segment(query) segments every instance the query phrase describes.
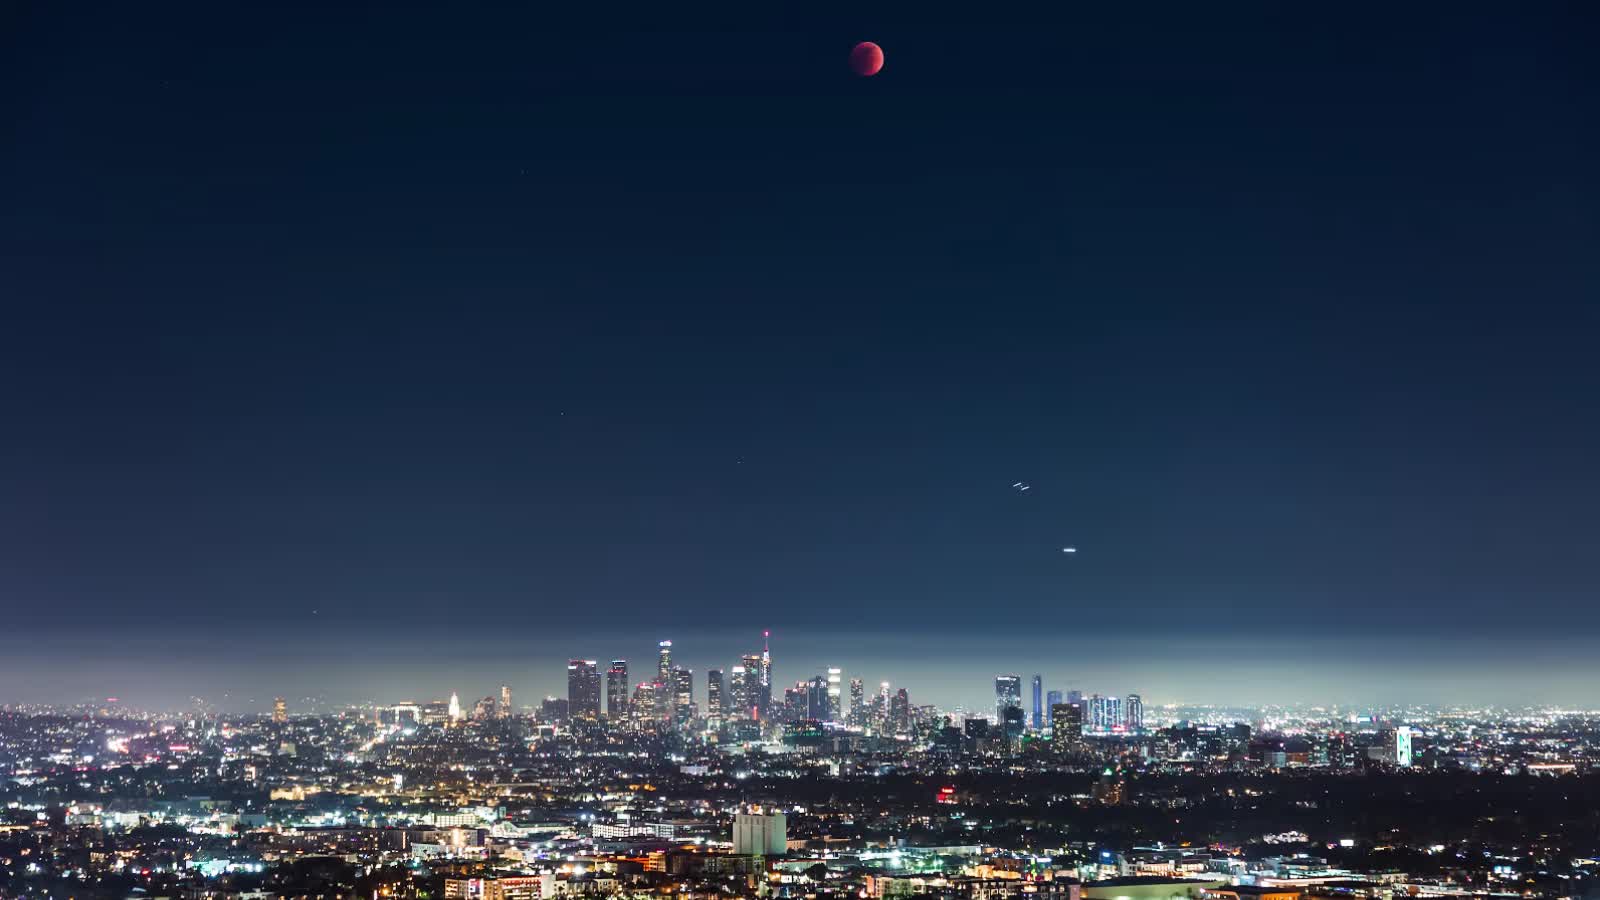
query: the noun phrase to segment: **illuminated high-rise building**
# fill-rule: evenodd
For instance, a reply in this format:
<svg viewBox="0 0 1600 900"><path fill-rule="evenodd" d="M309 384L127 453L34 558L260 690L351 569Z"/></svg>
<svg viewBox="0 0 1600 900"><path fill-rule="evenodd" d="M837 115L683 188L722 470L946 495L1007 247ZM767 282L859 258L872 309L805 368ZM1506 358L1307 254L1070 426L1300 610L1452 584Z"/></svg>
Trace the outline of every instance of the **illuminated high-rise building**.
<svg viewBox="0 0 1600 900"><path fill-rule="evenodd" d="M642 729L653 728L660 722L658 695L665 692L660 683L655 681L642 681L634 689L629 709L630 717L635 726Z"/></svg>
<svg viewBox="0 0 1600 900"><path fill-rule="evenodd" d="M496 715L500 718L509 718L513 716L512 693L512 688L508 685L502 685L500 689L500 697Z"/></svg>
<svg viewBox="0 0 1600 900"><path fill-rule="evenodd" d="M606 699L606 713L609 720L619 722L627 720L629 709L629 696L630 688L628 666L626 659L613 659L607 671L605 687Z"/></svg>
<svg viewBox="0 0 1600 900"><path fill-rule="evenodd" d="M1410 767L1413 762L1412 742L1413 732L1411 727L1402 725L1397 727L1394 731L1393 762L1398 767Z"/></svg>
<svg viewBox="0 0 1600 900"><path fill-rule="evenodd" d="M464 717L463 710L457 693L452 691L448 703L448 718L453 723L460 722Z"/></svg>
<svg viewBox="0 0 1600 900"><path fill-rule="evenodd" d="M784 690L782 697L782 702L773 712L773 721L787 723L799 722L807 718L809 690L808 682L798 682L793 686Z"/></svg>
<svg viewBox="0 0 1600 900"><path fill-rule="evenodd" d="M828 712L826 720L840 723L844 721L842 711L842 669L835 667L831 667L826 670L827 674Z"/></svg>
<svg viewBox="0 0 1600 900"><path fill-rule="evenodd" d="M724 721L726 714L726 699L724 693L725 688L722 669L710 669L707 673L707 717L712 727L716 727Z"/></svg>
<svg viewBox="0 0 1600 900"><path fill-rule="evenodd" d="M693 674L691 669L683 668L674 668L671 689L673 697L673 708L672 717L674 722L681 725L690 721L695 717L696 712L693 696Z"/></svg>
<svg viewBox="0 0 1600 900"><path fill-rule="evenodd" d="M1051 706L1052 724L1051 744L1059 751L1065 752L1077 749L1082 744L1083 724L1083 707L1077 704L1067 703L1059 703Z"/></svg>
<svg viewBox="0 0 1600 900"><path fill-rule="evenodd" d="M1021 680L1018 674L996 675L995 682L996 706L997 719L1003 724L1006 720L1005 709L1010 708L1022 709L1022 699Z"/></svg>
<svg viewBox="0 0 1600 900"><path fill-rule="evenodd" d="M1125 700L1123 711L1125 731L1132 734L1142 734L1144 729L1142 697L1136 693L1129 693Z"/></svg>
<svg viewBox="0 0 1600 900"><path fill-rule="evenodd" d="M664 684L670 684L673 670L672 657L672 640L663 640L658 643L658 667L657 680Z"/></svg>
<svg viewBox="0 0 1600 900"><path fill-rule="evenodd" d="M553 724L565 722L570 718L569 711L569 703L568 699L548 696L541 703L539 713L539 720L546 724Z"/></svg>
<svg viewBox="0 0 1600 900"><path fill-rule="evenodd" d="M866 723L866 717L867 709L864 691L864 681L860 678L853 678L850 682L850 707L847 714L847 722L854 727L864 727Z"/></svg>
<svg viewBox="0 0 1600 900"><path fill-rule="evenodd" d="M911 709L908 691L904 688L899 688L889 702L889 712L888 731L898 735L909 735L911 731Z"/></svg>
<svg viewBox="0 0 1600 900"><path fill-rule="evenodd" d="M819 721L825 721L829 719L829 711L830 707L828 690L829 684L826 677L818 674L806 683L806 709L803 718Z"/></svg>
<svg viewBox="0 0 1600 900"><path fill-rule="evenodd" d="M1032 704L1031 729L1038 732L1044 728L1043 711L1043 688L1042 675L1036 673L1032 679L1031 686L1032 690L1031 697Z"/></svg>
<svg viewBox="0 0 1600 900"><path fill-rule="evenodd" d="M572 720L597 721L601 715L601 677L595 660L574 659L569 661L568 670L568 714Z"/></svg>
<svg viewBox="0 0 1600 900"><path fill-rule="evenodd" d="M763 631L763 648L760 665L760 695L757 700L761 711L761 717L765 718L770 707L772 696L772 663L770 649L770 631Z"/></svg>
<svg viewBox="0 0 1600 900"><path fill-rule="evenodd" d="M743 720L753 718L754 702L754 676L745 665L736 665L731 668L729 683L729 694L730 708L727 716L732 720Z"/></svg>
<svg viewBox="0 0 1600 900"><path fill-rule="evenodd" d="M287 713L285 700L281 697L277 697L274 701L272 716L272 721L276 723L282 724L287 722Z"/></svg>
<svg viewBox="0 0 1600 900"><path fill-rule="evenodd" d="M1063 693L1058 690L1047 691L1046 709L1052 711L1053 718L1053 707L1064 702Z"/></svg>
<svg viewBox="0 0 1600 900"><path fill-rule="evenodd" d="M757 654L746 654L742 659L748 687L748 694L743 704L744 708L741 717L746 718L760 719L764 718L770 705L770 685L763 685L761 680L762 666L762 657Z"/></svg>

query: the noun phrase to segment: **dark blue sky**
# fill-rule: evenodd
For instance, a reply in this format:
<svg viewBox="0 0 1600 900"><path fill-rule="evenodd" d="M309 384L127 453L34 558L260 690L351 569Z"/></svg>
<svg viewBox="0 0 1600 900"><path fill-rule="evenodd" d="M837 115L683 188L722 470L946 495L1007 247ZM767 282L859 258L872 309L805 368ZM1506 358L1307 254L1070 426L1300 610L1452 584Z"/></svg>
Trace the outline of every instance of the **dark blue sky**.
<svg viewBox="0 0 1600 900"><path fill-rule="evenodd" d="M151 642L179 640L211 668L274 674L265 648L299 640L348 648L304 660L298 678L339 680L370 651L435 660L527 635L526 683L555 687L564 655L648 657L655 637L780 629L826 650L829 635L873 634L851 663L897 680L937 642L953 661L936 693L1009 669L1083 655L1126 668L1100 642L1288 647L1307 634L1393 658L1529 660L1550 638L1597 639L1600 336L1600 16L1590 4L1072 8L623 5L557 13L544 5L16 5L0 16L0 591L4 679L42 697L39 658L78 667L71 693L159 656ZM886 47L882 76L853 78L844 59L862 38ZM1166 669L1133 688L1176 696L1190 673ZM738 641L702 653L713 663L750 648Z"/></svg>

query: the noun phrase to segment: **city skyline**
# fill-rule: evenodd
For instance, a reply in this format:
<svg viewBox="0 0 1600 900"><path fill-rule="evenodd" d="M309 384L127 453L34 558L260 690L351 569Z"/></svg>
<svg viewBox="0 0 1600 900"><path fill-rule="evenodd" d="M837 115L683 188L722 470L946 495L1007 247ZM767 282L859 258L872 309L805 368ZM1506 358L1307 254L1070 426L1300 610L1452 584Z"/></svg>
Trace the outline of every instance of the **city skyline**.
<svg viewBox="0 0 1600 900"><path fill-rule="evenodd" d="M1073 653L1071 666L1047 653L1030 653L1005 641L965 641L966 656L941 662L887 661L882 653L894 647L886 637L794 634L779 630L775 637L772 691L777 699L794 683L841 668L843 685L862 677L872 695L882 681L912 689L913 703L994 714L996 676L1020 675L1025 709L1031 716L1031 699L1025 683L1042 674L1044 690L1113 696L1140 694L1148 707L1178 704L1227 706L1334 705L1375 708L1410 704L1515 708L1564 704L1583 709L1590 696L1587 664L1572 658L1576 645L1552 641L1537 655L1520 660L1521 678L1509 678L1504 666L1488 660L1474 665L1411 657L1415 649L1388 643L1368 652L1336 642L1269 648L1254 640L1209 643L1220 660L1200 674L1185 663L1193 643L1142 641L1144 652L1174 659L1165 669L1144 658L1128 660L1124 645L1096 648L1092 643ZM151 655L96 690L69 671L48 684L20 683L0 704L24 702L63 705L115 696L149 708L188 709L199 685L207 686L207 702L238 713L267 708L275 696L322 697L329 707L443 698L456 689L466 703L510 685L522 708L536 707L544 696L566 697L566 669L573 659L596 660L603 696L605 672L615 660L627 660L633 686L656 675L659 634L626 641L588 641L581 656L562 651L565 639L545 652L531 653L523 641L482 639L458 646L437 645L427 666L377 655L363 662L330 663L322 646L234 648L230 666L206 669L203 658L183 659L181 642L148 644ZM694 670L695 702L705 704L707 670L721 669L726 679L743 654L759 657L760 629L741 634L717 632L673 640L673 666ZM249 663L257 656L278 658L279 675L260 680ZM1490 654L1493 644L1452 646L1451 653ZM1282 675L1290 660L1309 658L1292 678ZM10 660L12 666L36 665L25 653ZM1226 662L1232 654L1260 657L1253 662ZM1351 672L1351 661L1362 661L1361 672ZM103 652L128 654L126 645Z"/></svg>

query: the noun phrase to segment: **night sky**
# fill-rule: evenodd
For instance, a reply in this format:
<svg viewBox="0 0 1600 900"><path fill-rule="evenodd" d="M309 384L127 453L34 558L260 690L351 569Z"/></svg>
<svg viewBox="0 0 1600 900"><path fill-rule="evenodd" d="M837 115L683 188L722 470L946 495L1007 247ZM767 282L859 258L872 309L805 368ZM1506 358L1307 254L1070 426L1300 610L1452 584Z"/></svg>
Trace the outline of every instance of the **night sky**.
<svg viewBox="0 0 1600 900"><path fill-rule="evenodd" d="M343 700L561 690L566 657L627 657L645 671L662 636L695 668L731 663L771 627L780 682L841 663L847 674L908 685L916 702L988 704L995 671L1044 672L1047 685L1177 700L1594 700L1600 620L1600 6L1549 4L849 4L308 4L11 4L0 25L0 702L106 696L164 705L195 695L244 709L280 693ZM856 78L846 57L860 39L885 47L884 72Z"/></svg>

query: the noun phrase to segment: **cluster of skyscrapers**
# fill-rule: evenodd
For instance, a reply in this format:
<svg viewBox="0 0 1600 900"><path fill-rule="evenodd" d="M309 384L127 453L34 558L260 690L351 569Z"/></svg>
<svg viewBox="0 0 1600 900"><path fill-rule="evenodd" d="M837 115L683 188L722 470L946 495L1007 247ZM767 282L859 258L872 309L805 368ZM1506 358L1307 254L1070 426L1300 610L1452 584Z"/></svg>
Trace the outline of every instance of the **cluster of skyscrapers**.
<svg viewBox="0 0 1600 900"><path fill-rule="evenodd" d="M696 702L694 670L674 663L671 640L659 641L655 670L644 680L632 684L628 659L613 659L603 673L597 660L571 659L567 667L567 698L547 698L540 714L549 721L605 723L637 730L669 728L726 731L738 736L758 736L765 724L828 723L858 727L879 734L911 735L917 716L906 688L895 690L885 681L870 698L860 677L850 680L847 711L843 670L834 666L775 693L769 632L764 632L761 653L746 653L730 669L712 668L705 673L705 705Z"/></svg>
<svg viewBox="0 0 1600 900"><path fill-rule="evenodd" d="M568 662L566 709L550 709L551 701L546 701L549 718L655 727L665 724L682 727L703 720L710 728L719 728L729 722L766 720L773 710L770 641L770 633L763 633L763 651L743 655L740 664L732 666L727 678L722 668L707 670L704 710L695 700L695 679L693 670L674 663L672 640L659 641L655 668L648 677L632 685L628 659L612 659L604 674L604 691L599 663L595 660L573 659Z"/></svg>
<svg viewBox="0 0 1600 900"><path fill-rule="evenodd" d="M761 652L744 654L730 669L712 668L705 673L705 706L697 703L695 672L674 662L672 640L659 641L654 668L645 679L632 683L628 659L613 659L603 671L596 660L571 659L567 666L567 700L548 699L542 711L547 720L600 723L636 729L704 729L757 737L765 724L834 723L885 735L911 735L924 711L912 706L908 691L883 682L870 697L861 678L850 679L847 708L842 670L833 666L774 695L770 632L764 632ZM1138 693L1120 697L1045 689L1042 674L1031 677L1031 694L1025 703L1022 675L1006 674L995 676L995 728L1007 740L1020 740L1024 734L1047 735L1056 743L1071 747L1087 735L1135 735L1144 732L1143 702Z"/></svg>
<svg viewBox="0 0 1600 900"><path fill-rule="evenodd" d="M1021 675L1003 674L995 677L996 720L1007 736L1016 738L1026 731L1041 733L1048 730L1056 742L1076 743L1084 734L1100 735L1139 734L1144 730L1143 702L1139 694L1129 694L1122 698L1095 694L1086 697L1078 690L1045 692L1042 675L1033 675L1031 682L1031 710L1024 710Z"/></svg>

